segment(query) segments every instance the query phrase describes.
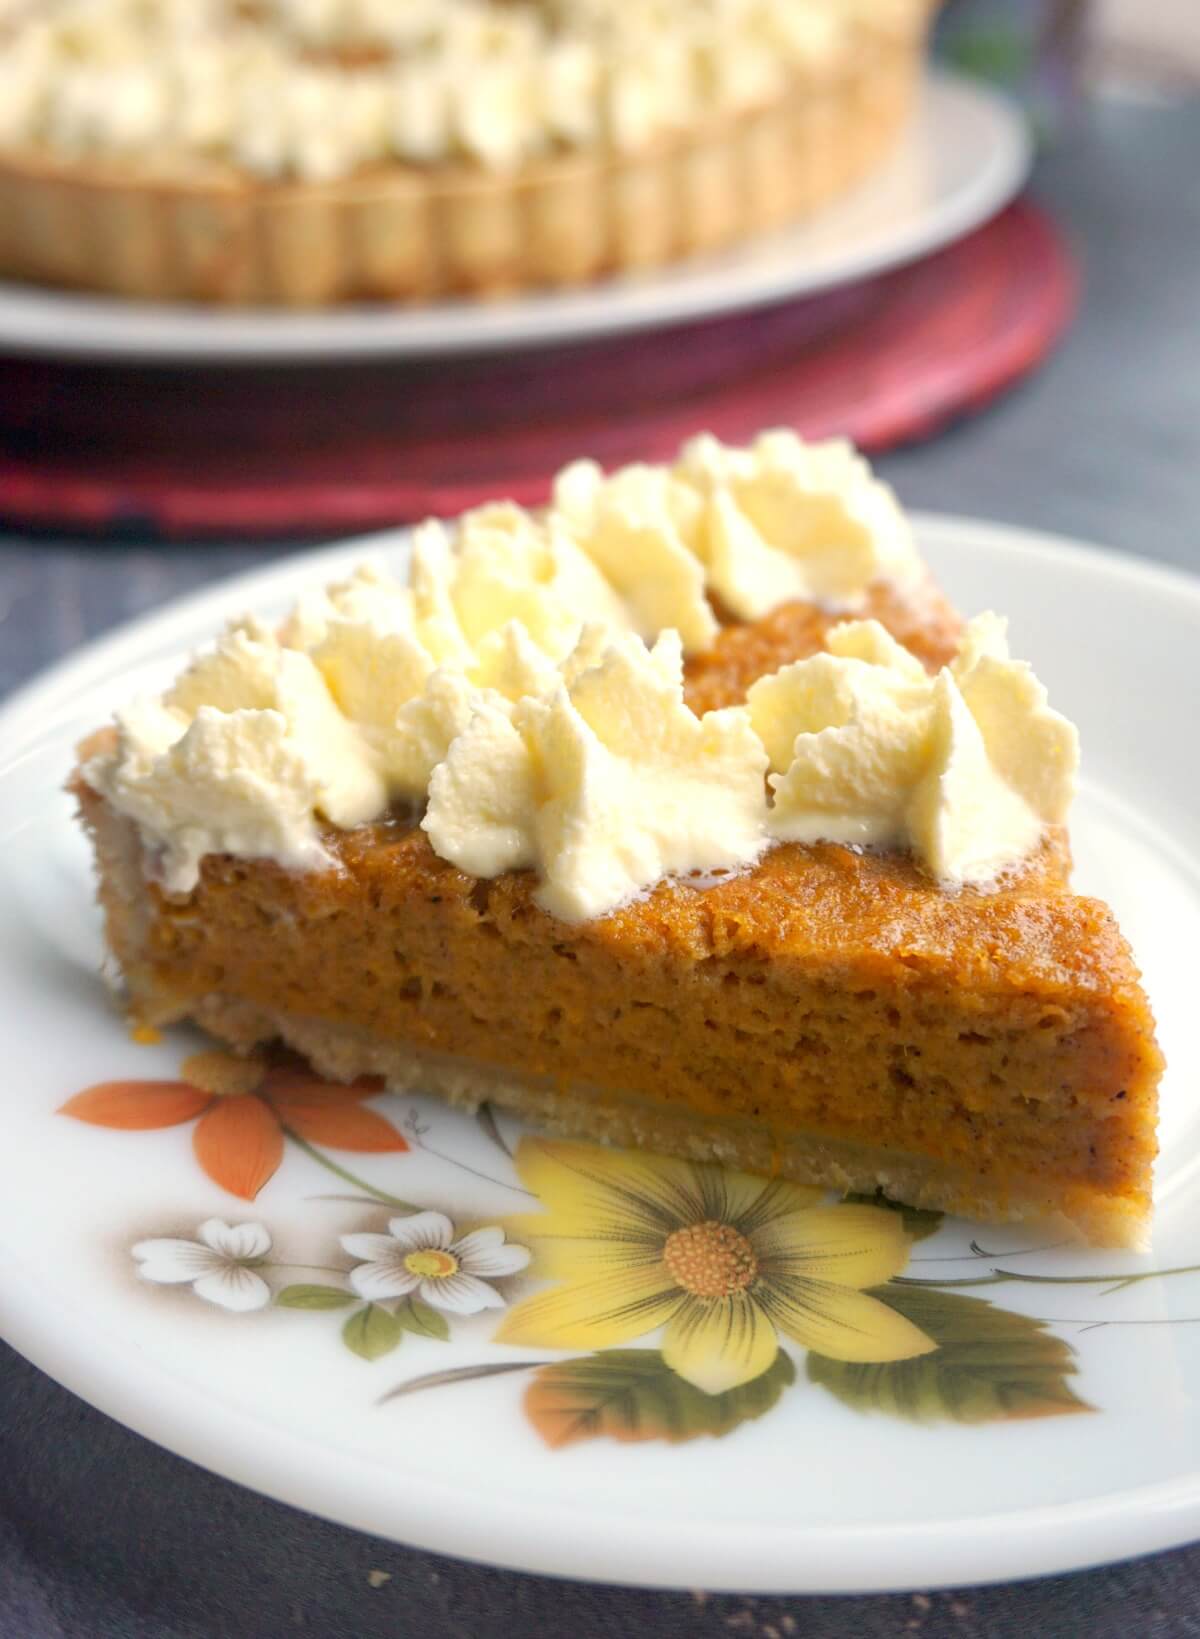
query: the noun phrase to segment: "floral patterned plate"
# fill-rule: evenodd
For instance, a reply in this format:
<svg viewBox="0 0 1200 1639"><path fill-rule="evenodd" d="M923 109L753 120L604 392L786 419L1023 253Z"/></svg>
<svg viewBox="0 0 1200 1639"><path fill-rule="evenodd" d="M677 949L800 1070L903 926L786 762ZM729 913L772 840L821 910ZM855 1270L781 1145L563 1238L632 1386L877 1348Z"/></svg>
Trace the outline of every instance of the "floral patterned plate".
<svg viewBox="0 0 1200 1639"><path fill-rule="evenodd" d="M1112 901L1144 967L1167 1056L1154 1254L1104 1253L896 1209L883 1199L834 1201L785 1182L544 1138L487 1109L473 1119L430 1100L320 1082L294 1059L232 1060L187 1031L135 1040L105 988L87 852L61 789L75 741L135 689L155 685L232 610L282 608L307 578L335 573L362 554L361 543L293 561L173 606L84 651L15 699L0 716L0 1013L8 1072L0 1166L0 1328L33 1361L120 1421L208 1467L288 1501L387 1536L512 1567L626 1581L776 1591L893 1589L1049 1572L1162 1547L1200 1534L1200 1061L1191 1019L1200 922L1200 780L1189 748L1199 707L1200 583L1115 556L964 521L922 519L919 533L933 565L961 607L1008 609L1016 641L1084 732L1086 775L1074 825L1079 885ZM372 548L402 554L399 534Z"/></svg>

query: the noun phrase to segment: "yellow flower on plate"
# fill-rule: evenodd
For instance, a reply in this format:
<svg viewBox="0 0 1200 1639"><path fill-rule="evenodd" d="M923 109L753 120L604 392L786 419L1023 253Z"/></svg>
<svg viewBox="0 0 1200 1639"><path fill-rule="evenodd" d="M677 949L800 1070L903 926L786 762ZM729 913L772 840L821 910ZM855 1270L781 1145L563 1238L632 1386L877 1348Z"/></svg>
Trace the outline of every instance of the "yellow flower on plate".
<svg viewBox="0 0 1200 1639"><path fill-rule="evenodd" d="M780 1334L826 1357L865 1364L901 1360L931 1352L937 1345L907 1319L862 1289L883 1283L905 1268L910 1243L898 1214L873 1206L824 1204L823 1192L701 1164L580 1144L526 1138L517 1149L516 1164L523 1183L548 1209L511 1222L510 1232L535 1250L532 1272L560 1282L515 1306L496 1333L497 1341L528 1346L598 1350L621 1345L663 1326L662 1359L679 1375L709 1395L728 1391L759 1376L776 1360Z"/></svg>

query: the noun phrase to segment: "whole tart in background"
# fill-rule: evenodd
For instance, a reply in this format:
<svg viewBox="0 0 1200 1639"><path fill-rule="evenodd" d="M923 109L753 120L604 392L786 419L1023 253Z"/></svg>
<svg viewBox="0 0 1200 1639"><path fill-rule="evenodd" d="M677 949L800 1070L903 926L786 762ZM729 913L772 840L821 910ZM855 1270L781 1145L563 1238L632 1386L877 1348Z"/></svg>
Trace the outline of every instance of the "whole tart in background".
<svg viewBox="0 0 1200 1639"><path fill-rule="evenodd" d="M884 157L908 113L922 60L930 0L663 0L634 6L625 0L53 0L0 0L0 275L150 299L315 306L362 299L404 300L580 283L607 273L654 266L741 240L798 218L843 192Z"/></svg>

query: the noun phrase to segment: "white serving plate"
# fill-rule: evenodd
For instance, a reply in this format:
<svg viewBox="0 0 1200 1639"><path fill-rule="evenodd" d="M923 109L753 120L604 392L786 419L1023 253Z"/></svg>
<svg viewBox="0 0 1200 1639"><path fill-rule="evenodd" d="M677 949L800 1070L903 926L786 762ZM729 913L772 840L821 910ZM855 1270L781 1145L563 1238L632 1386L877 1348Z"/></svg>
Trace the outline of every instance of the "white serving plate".
<svg viewBox="0 0 1200 1639"><path fill-rule="evenodd" d="M405 1216L389 1196L521 1239L511 1214L540 1210L510 1154L521 1131L503 1118L496 1133L427 1099L373 1097L368 1107L410 1142L408 1152L365 1154L287 1139L283 1164L253 1201L237 1199L203 1173L191 1148L192 1120L150 1131L112 1130L55 1113L80 1088L115 1078L173 1078L195 1039L183 1031L149 1047L133 1042L100 977L100 936L85 847L62 789L75 741L135 688L158 683L232 611L282 609L304 582L338 572L361 556L362 542L302 556L185 599L86 648L14 698L0 715L0 1021L7 1067L0 1163L0 1331L31 1360L112 1417L210 1469L286 1501L395 1540L520 1569L615 1581L773 1592L850 1592L962 1584L1056 1572L1168 1547L1200 1535L1200 1053L1193 980L1200 935L1200 779L1185 728L1200 716L1200 581L1109 552L962 519L920 517L919 541L951 597L968 612L995 605L1011 614L1013 640L1082 731L1086 771L1073 825L1078 886L1112 903L1144 969L1168 1059L1152 1255L1043 1246L1026 1234L946 1221L907 1250L902 1280L931 1282L977 1341L994 1313L962 1306L984 1298L1011 1319L1013 1351L984 1347L972 1364L944 1349L915 1422L834 1394L804 1347L783 1336L778 1396L726 1407L728 1432L697 1432L711 1408L669 1382L641 1431L675 1420L686 1440L587 1438L556 1448L537 1431L526 1393L585 1352L497 1342L496 1327L540 1285L523 1273L492 1282L502 1308L447 1316L444 1339L367 1316L349 1281L363 1248L341 1242ZM194 1289L138 1277L178 1267L179 1248L140 1265L131 1249L152 1237L191 1239L211 1220L263 1226L241 1252L272 1242L266 1262ZM620 1343L657 1371L659 1335L635 1330ZM595 1334L601 1376L617 1369L613 1337ZM433 1372L463 1375L400 1396L393 1392ZM374 538L371 549L402 557L403 534ZM629 1162L617 1152L602 1152L614 1179ZM289 1308L297 1284L325 1290Z"/></svg>

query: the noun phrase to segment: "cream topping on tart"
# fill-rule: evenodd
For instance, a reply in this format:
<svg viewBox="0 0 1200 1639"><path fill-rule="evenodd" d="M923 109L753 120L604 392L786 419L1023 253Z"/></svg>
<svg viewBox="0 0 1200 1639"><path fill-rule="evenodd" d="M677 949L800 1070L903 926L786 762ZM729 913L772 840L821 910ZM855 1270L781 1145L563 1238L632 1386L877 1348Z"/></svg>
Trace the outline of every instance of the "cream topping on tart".
<svg viewBox="0 0 1200 1639"><path fill-rule="evenodd" d="M1069 806L1078 754L1075 730L1052 710L1029 667L1009 659L1002 621L987 615L969 625L958 657L935 680L874 621L834 627L826 651L757 682L745 705L696 717L683 702L683 653L710 644L718 628L706 591L760 613L785 597L835 593L850 608L871 580L920 576L920 564L896 502L851 452L774 433L742 452L699 439L670 467L629 467L608 480L587 463L561 474L552 507L538 516L503 502L416 531L406 582L371 567L302 597L277 631L250 617L237 622L162 695L117 713L117 746L87 764L87 780L141 826L154 872L170 892L190 891L206 853L225 852L304 868L326 861L322 826L349 827L383 816L396 802L424 808L423 826L438 854L480 877L527 866L540 874L539 903L566 920L603 914L666 876L749 865L773 840L829 840L909 849L946 885L986 881L1028 854Z"/></svg>
<svg viewBox="0 0 1200 1639"><path fill-rule="evenodd" d="M1036 848L1047 826L1064 822L1074 794L1079 755L1077 730L1048 705L1046 691L1026 663L1010 659L1004 621L990 612L969 623L956 658L934 678L875 621L845 623L829 632L826 652L801 660L752 685L747 695L751 720L769 755L773 797L768 826L776 838L803 842L828 841L905 848L921 859L935 878L949 886L990 881Z"/></svg>
<svg viewBox="0 0 1200 1639"><path fill-rule="evenodd" d="M468 162L502 172L558 150L598 146L629 153L715 114L742 111L774 102L804 75L827 76L852 57L863 29L873 29L870 7L844 0L535 0L44 0L0 0L0 147L41 147L82 158L112 156L160 171L188 162L231 164L264 178L337 179L374 164ZM891 0L879 32L919 33L926 9L923 0Z"/></svg>
<svg viewBox="0 0 1200 1639"><path fill-rule="evenodd" d="M290 868L317 868L328 862L316 816L345 828L366 822L387 808L387 786L358 727L340 712L319 672L302 652L282 649L269 629L253 621L239 622L161 698L137 700L117 715L117 751L90 761L84 773L91 784L137 823L154 857L154 872L169 891L187 892L195 885L203 857L220 852L243 858L271 858Z"/></svg>
<svg viewBox="0 0 1200 1639"><path fill-rule="evenodd" d="M593 664L574 656L569 673L549 689L523 695L514 703L481 701L431 777L428 808L421 823L437 853L471 874L488 879L511 869L533 868L541 879L535 898L542 908L568 922L604 915L668 875L744 867L766 848L765 752L744 709L732 708L697 716L684 704L682 650L677 632L665 632L649 650L637 636L611 637Z"/></svg>
<svg viewBox="0 0 1200 1639"><path fill-rule="evenodd" d="M755 621L783 602L799 598L837 609L854 610L874 581L912 586L925 574L910 527L893 494L849 444L841 439L809 444L787 429L762 433L751 446L735 449L706 434L687 442L673 467L629 466L606 478L594 462L574 462L555 481L554 508L565 524L633 604L652 631L670 623L680 628L689 653L710 644L716 628L704 594L711 591L737 618ZM669 599L668 619L658 618L662 598Z"/></svg>
<svg viewBox="0 0 1200 1639"><path fill-rule="evenodd" d="M927 575L910 527L892 492L845 441L807 443L788 430L766 432L747 448L729 448L707 434L685 445L674 465L630 465L606 476L594 461L573 462L555 478L551 506L537 515L504 501L469 511L449 527L430 522L416 530L410 583L404 586L368 570L346 584L302 598L288 624L289 641L311 648L334 616L360 619L373 627L400 623L427 647L432 665L452 651L464 656L503 622L517 618L550 653L562 655L582 620L637 631L649 642L668 627L678 630L688 655L710 648L719 629L710 596L740 619L755 620L784 602L801 597L836 612L854 613L877 582L916 591Z"/></svg>

